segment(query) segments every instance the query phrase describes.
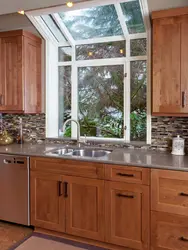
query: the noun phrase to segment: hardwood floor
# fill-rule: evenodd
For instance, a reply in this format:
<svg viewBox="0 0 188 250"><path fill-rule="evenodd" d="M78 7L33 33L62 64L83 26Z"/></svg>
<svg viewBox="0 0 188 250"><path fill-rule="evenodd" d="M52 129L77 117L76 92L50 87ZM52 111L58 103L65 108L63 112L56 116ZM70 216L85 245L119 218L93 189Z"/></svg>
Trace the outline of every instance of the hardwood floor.
<svg viewBox="0 0 188 250"><path fill-rule="evenodd" d="M0 221L0 250L7 250L11 247L15 245L17 243L23 240L33 232L34 231L30 228L22 226L9 223L7 223Z"/></svg>

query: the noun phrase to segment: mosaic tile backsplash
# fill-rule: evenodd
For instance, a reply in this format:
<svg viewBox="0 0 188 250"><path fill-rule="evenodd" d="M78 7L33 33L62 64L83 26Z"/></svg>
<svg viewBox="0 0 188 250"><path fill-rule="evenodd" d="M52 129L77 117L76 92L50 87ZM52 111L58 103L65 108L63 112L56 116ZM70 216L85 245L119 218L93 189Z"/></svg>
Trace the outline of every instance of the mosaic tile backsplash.
<svg viewBox="0 0 188 250"><path fill-rule="evenodd" d="M172 139L174 136L181 135L185 140L186 147L188 150L188 118L184 117L185 118L175 117L152 117L152 144L149 146L137 145L136 147L142 148L149 148L155 150L155 149L160 150L171 150ZM19 117L22 117L23 121L23 132L25 141L36 143L34 142L38 142L45 141L45 114L27 115L3 114L3 123L7 130L15 137L17 136L19 125ZM124 145L120 144L115 146L126 147L135 147L134 145ZM54 139L53 142L57 142Z"/></svg>
<svg viewBox="0 0 188 250"><path fill-rule="evenodd" d="M10 134L14 136L15 139L17 135L19 130L19 118L21 117L23 121L23 132L24 140L27 142L37 142L41 140L45 140L45 114L19 115L5 114L2 116L3 124L3 125Z"/></svg>

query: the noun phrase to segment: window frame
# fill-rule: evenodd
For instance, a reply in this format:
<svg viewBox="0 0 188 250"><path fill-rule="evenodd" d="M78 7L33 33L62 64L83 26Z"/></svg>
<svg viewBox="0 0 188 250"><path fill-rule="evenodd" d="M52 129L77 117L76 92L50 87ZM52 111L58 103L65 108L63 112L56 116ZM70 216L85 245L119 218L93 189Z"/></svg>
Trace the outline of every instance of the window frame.
<svg viewBox="0 0 188 250"><path fill-rule="evenodd" d="M109 0L103 3L99 0L92 0L88 2L75 3L75 4L71 10L82 9L102 5L114 4L123 32L123 36L119 36L89 39L75 41L75 40L71 38L67 28L62 26L62 23L57 15L53 13L57 12L70 10L66 5L43 9L44 10L37 10L26 12L26 15L42 35L45 39L46 47L45 77L46 81L46 137L51 138L57 138L59 133L58 128L58 119L59 115L58 106L58 91L59 87L58 78L58 66L72 66L72 82L74 86L72 89L72 100L72 108L74 104L74 108L71 114L73 119L77 119L78 113L78 105L76 105L78 96L77 94L78 78L78 66L88 66L117 65L124 64L124 68L126 69L127 76L124 80L124 122L127 128L123 139L94 137L87 137L88 139L100 141L120 141L130 143L130 108L131 106L130 99L126 97L130 95L130 85L131 81L130 76L130 67L131 61L143 60L147 60L147 136L146 143L151 144L151 64L151 28L147 3L147 0L140 0L141 10L145 26L146 33L129 34L125 24L124 17L120 5L120 3L128 1L135 1L133 0ZM121 41L126 39L126 57L116 58L85 60L76 61L76 45L98 43L112 41ZM49 30L46 29L44 21L38 15L51 14L59 26L59 27L64 34L68 41L58 42L54 37ZM147 38L147 52L146 56L138 56L130 57L130 40L135 39L139 39L142 38ZM72 61L68 62L58 62L58 48L63 46L72 46L73 53L72 54ZM76 139L76 125L72 123L73 132L72 137Z"/></svg>

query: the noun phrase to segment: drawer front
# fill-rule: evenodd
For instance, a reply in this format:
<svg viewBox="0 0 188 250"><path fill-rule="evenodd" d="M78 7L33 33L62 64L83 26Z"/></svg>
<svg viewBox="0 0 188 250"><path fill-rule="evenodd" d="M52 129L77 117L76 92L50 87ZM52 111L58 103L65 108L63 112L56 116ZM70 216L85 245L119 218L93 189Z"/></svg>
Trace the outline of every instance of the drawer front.
<svg viewBox="0 0 188 250"><path fill-rule="evenodd" d="M105 165L105 178L108 180L123 182L129 183L133 183L149 185L150 183L150 169L138 167L123 166L115 165Z"/></svg>
<svg viewBox="0 0 188 250"><path fill-rule="evenodd" d="M92 162L86 162L69 160L59 159L49 158L45 158L31 157L31 170L42 171L55 173L84 177L93 178L104 179L104 168L103 164L100 164Z"/></svg>
<svg viewBox="0 0 188 250"><path fill-rule="evenodd" d="M154 250L187 250L188 248L188 217L186 217L178 215L174 215L166 213L160 212L152 212L151 217L151 233L152 231L151 238L151 245L152 245L151 249Z"/></svg>
<svg viewBox="0 0 188 250"><path fill-rule="evenodd" d="M175 171L161 170L152 170L151 175L151 194L152 210L157 211L159 211L171 213L188 216L188 173Z"/></svg>

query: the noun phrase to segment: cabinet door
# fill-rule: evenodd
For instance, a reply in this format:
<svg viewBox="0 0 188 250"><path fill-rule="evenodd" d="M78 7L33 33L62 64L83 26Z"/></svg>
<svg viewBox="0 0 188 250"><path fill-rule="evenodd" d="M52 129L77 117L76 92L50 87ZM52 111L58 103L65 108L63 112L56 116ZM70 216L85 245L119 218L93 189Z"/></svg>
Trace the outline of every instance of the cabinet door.
<svg viewBox="0 0 188 250"><path fill-rule="evenodd" d="M187 216L183 216L166 213L158 212L152 212L151 215L151 249L154 250L187 250L188 248L188 218Z"/></svg>
<svg viewBox="0 0 188 250"><path fill-rule="evenodd" d="M5 37L0 39L0 55L1 61L0 72L1 76L0 77L1 81L0 84L0 111L18 111L23 112L23 99L22 76L22 63L23 65L22 58L22 36L15 36L13 37Z"/></svg>
<svg viewBox="0 0 188 250"><path fill-rule="evenodd" d="M138 184L127 184L112 182L105 182L105 195L106 201L105 205L106 223L106 238L107 242L135 249L149 249L149 192L149 188Z"/></svg>
<svg viewBox="0 0 188 250"><path fill-rule="evenodd" d="M63 176L64 184L68 183L67 184L66 212L66 233L74 235L97 240L104 241L104 185L104 181L100 180L96 180L85 178L67 176Z"/></svg>
<svg viewBox="0 0 188 250"><path fill-rule="evenodd" d="M42 228L52 230L63 232L65 231L65 225L64 221L65 215L64 203L62 185L61 178L59 175L47 174L31 171L31 182L30 187L31 191L31 225Z"/></svg>
<svg viewBox="0 0 188 250"><path fill-rule="evenodd" d="M24 104L25 113L37 113L41 112L41 44L42 43L37 40L36 41L27 37L24 37L24 69L25 69L24 73L24 77L25 89L24 88L25 106Z"/></svg>
<svg viewBox="0 0 188 250"><path fill-rule="evenodd" d="M183 96L181 97L183 98L182 102L183 106L182 109L182 113L188 113L188 31L188 15L186 15L181 17L181 88Z"/></svg>
<svg viewBox="0 0 188 250"><path fill-rule="evenodd" d="M152 109L153 115L160 114L165 114L170 115L179 113L183 112L182 109L184 105L183 100L184 90L181 89L181 19L178 17L169 18L157 19L153 21L153 75L152 98Z"/></svg>

